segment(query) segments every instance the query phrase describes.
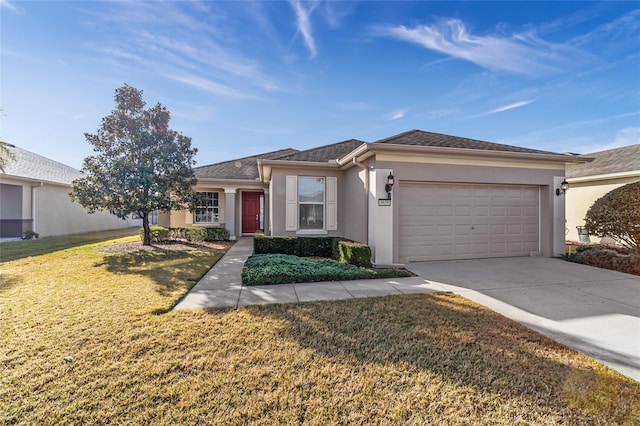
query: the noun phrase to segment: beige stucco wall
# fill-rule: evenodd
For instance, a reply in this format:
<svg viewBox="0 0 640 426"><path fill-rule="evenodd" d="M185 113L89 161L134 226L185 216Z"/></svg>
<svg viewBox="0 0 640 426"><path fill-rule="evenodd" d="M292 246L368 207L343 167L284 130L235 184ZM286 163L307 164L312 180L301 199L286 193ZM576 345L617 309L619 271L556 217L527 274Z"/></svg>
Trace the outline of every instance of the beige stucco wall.
<svg viewBox="0 0 640 426"><path fill-rule="evenodd" d="M640 175L627 177L599 180L595 177L591 180L586 181L578 179L568 179L570 185L569 189L565 195L566 205L566 225L567 229L566 238L569 241L578 241L577 226L584 226L584 219L589 208L596 200L612 190L626 184L640 181ZM600 238L594 236L590 236L590 242L599 242Z"/></svg>
<svg viewBox="0 0 640 426"><path fill-rule="evenodd" d="M69 197L70 187L49 184L33 188L34 218L34 231L38 232L41 237L73 234L87 232L124 228L136 225L137 221L122 220L106 212L97 212L91 215L79 204L72 201ZM31 212L27 209L24 217L31 217Z"/></svg>
<svg viewBox="0 0 640 426"><path fill-rule="evenodd" d="M338 191L344 193L342 206L338 205L338 210L339 230L342 229L344 237L356 241L368 244L367 213L368 195L366 188L366 175L369 170L364 170L359 167L354 167L344 172L344 178L339 182ZM344 225L341 228L340 224Z"/></svg>

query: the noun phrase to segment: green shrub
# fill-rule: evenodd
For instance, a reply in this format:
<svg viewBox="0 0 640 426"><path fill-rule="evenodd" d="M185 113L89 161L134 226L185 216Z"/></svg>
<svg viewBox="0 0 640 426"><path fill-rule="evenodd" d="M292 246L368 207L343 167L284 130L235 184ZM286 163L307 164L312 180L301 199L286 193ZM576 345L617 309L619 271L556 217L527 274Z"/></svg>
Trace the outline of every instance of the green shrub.
<svg viewBox="0 0 640 426"><path fill-rule="evenodd" d="M332 250L332 237L269 237L255 233L254 238L254 254L284 254L305 257L313 256L318 257L325 257L330 258Z"/></svg>
<svg viewBox="0 0 640 426"><path fill-rule="evenodd" d="M218 227L210 227L208 228L203 228L206 230L206 234L205 241L225 241L229 240L230 236L230 232L226 228Z"/></svg>
<svg viewBox="0 0 640 426"><path fill-rule="evenodd" d="M575 253L566 255L566 260L573 262L601 268L608 269L631 274L640 275L640 254L629 249L621 248L616 248L599 245L591 245L589 246L579 246Z"/></svg>
<svg viewBox="0 0 640 426"><path fill-rule="evenodd" d="M295 251L295 237L270 237L256 234L254 237L254 254L286 254L293 255Z"/></svg>
<svg viewBox="0 0 640 426"><path fill-rule="evenodd" d="M323 257L341 261L347 263L352 263L358 266L371 267L371 250L367 245L359 243L340 237L269 237L260 232L254 233L254 254L284 254L305 257ZM347 244L346 246L342 247L343 244Z"/></svg>
<svg viewBox="0 0 640 426"><path fill-rule="evenodd" d="M151 242L159 242L168 241L170 232L169 228L164 227L160 226L150 226L150 234ZM140 227L139 234L141 241L144 241L144 229Z"/></svg>
<svg viewBox="0 0 640 426"><path fill-rule="evenodd" d="M339 258L337 260L341 262L368 268L371 267L371 250L368 245L360 243L348 241L339 241L337 245L338 245Z"/></svg>
<svg viewBox="0 0 640 426"><path fill-rule="evenodd" d="M188 227L182 228L169 228L169 239L174 240L184 240L196 242L209 241L215 241L228 240L230 235L229 231L227 229L218 227L210 227L206 228L202 227Z"/></svg>
<svg viewBox="0 0 640 426"><path fill-rule="evenodd" d="M640 182L636 182L619 187L609 192L594 202L592 206L587 211L585 219L585 225L589 234L601 237L610 236L619 241L623 242L635 250L640 251Z"/></svg>
<svg viewBox="0 0 640 426"><path fill-rule="evenodd" d="M281 254L256 254L246 260L242 273L242 281L245 286L304 282L337 281L361 279L404 277L412 275L407 271L394 269L378 270L368 269L345 263L341 263L331 259L313 260L307 258Z"/></svg>

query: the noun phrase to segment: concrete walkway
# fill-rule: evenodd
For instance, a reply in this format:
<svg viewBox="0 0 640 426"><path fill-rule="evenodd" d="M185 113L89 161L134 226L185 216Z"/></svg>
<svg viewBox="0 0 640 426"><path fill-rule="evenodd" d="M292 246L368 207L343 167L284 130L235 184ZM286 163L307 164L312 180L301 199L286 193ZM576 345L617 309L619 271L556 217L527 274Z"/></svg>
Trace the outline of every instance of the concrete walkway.
<svg viewBox="0 0 640 426"><path fill-rule="evenodd" d="M252 237L240 238L236 243L224 256L191 290L173 309L224 308L232 308L255 304L290 303L329 300L338 300L392 295L439 292L442 288L419 277L306 283L242 287L241 274L244 263L253 252Z"/></svg>

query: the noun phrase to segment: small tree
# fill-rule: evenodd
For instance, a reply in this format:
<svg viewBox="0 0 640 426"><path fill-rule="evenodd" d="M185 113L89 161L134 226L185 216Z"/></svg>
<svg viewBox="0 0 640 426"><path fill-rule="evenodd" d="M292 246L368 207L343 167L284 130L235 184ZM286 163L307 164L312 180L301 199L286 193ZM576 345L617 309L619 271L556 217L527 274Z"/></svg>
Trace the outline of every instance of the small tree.
<svg viewBox="0 0 640 426"><path fill-rule="evenodd" d="M585 220L585 224L588 232L599 237L610 236L624 243L633 249L640 250L640 182L635 182L615 189L606 194L594 202L587 212Z"/></svg>
<svg viewBox="0 0 640 426"><path fill-rule="evenodd" d="M97 134L84 134L97 154L85 158L82 170L85 176L74 181L70 197L86 208L90 213L106 210L122 219L136 212L142 219L144 232L143 245L150 245L149 212L186 208L193 209L195 180L192 167L195 163L193 158L197 150L191 147L191 138L182 135L169 128L170 112L159 103L146 110L142 91L125 84L115 92L116 109L103 119Z"/></svg>
<svg viewBox="0 0 640 426"><path fill-rule="evenodd" d="M13 146L5 142L0 141L0 172L4 173L6 165L11 161L15 159L15 154L9 149Z"/></svg>

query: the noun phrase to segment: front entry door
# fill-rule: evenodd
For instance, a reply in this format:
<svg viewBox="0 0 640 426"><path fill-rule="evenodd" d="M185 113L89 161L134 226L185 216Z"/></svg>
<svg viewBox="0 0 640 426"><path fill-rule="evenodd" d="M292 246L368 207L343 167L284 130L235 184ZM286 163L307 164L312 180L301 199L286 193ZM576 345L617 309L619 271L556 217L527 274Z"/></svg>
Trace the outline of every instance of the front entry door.
<svg viewBox="0 0 640 426"><path fill-rule="evenodd" d="M262 193L260 192L242 192L242 234L251 234L260 229L260 218L261 208L260 204Z"/></svg>

